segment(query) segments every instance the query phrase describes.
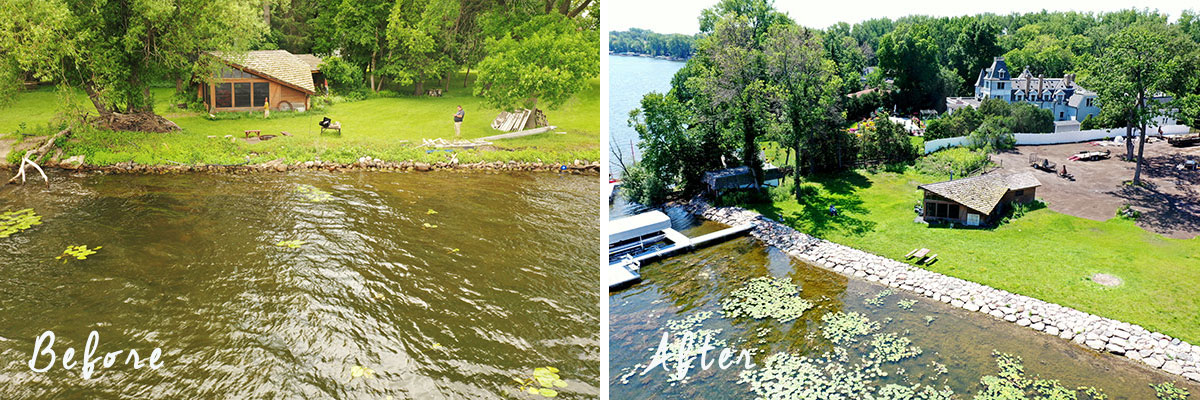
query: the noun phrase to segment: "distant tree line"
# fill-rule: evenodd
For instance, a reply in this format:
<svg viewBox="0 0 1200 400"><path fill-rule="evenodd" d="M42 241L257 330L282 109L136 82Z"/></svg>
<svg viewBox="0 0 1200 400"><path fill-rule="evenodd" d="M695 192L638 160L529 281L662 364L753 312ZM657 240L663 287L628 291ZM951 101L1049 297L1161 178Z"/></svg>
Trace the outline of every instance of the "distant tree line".
<svg viewBox="0 0 1200 400"><path fill-rule="evenodd" d="M917 156L906 141L900 141L884 110L910 116L922 110L945 111L945 97L971 95L978 76L998 56L1005 56L1014 75L1027 68L1034 74L1058 77L1068 72L1077 74L1079 84L1097 93L1102 112L1086 124L1098 127L1125 127L1128 137L1140 130L1144 144L1145 125L1155 117L1169 115L1195 127L1200 119L1200 16L1188 10L1173 22L1157 11L1133 9L1105 13L1045 12L1003 15L987 14L953 17L906 16L895 20L880 18L855 24L839 23L822 30L804 28L774 8L772 0L723 0L701 13L692 58L675 74L669 92L647 94L628 122L641 134L643 160L628 169L626 187L636 201L652 203L663 199L665 187L691 194L701 189L703 172L730 166L746 165L761 182L760 142L779 142L794 176L844 168L882 156L892 161ZM1009 105L994 101L977 110L965 111L929 121L932 137L969 135L983 147L1001 148L1011 145L1011 132L1052 132L1054 116L1031 105ZM859 120L875 115L870 129L848 132L846 122ZM1141 174L1140 149L1135 157L1131 139L1127 157L1139 160L1134 180ZM1151 100L1158 93L1172 97L1170 103ZM630 36L649 37L651 33L631 30Z"/></svg>
<svg viewBox="0 0 1200 400"><path fill-rule="evenodd" d="M696 37L682 34L663 34L637 28L632 28L627 31L611 32L609 38L609 50L616 53L632 53L657 57L662 56L677 59L686 59L691 57L693 53L693 47Z"/></svg>

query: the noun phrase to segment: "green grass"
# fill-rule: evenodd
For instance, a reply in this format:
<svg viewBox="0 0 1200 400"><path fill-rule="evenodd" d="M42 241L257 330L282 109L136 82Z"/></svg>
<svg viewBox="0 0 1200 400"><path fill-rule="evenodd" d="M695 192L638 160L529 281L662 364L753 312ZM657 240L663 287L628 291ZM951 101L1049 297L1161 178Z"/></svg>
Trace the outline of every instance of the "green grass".
<svg viewBox="0 0 1200 400"><path fill-rule="evenodd" d="M88 164L107 165L128 161L144 164L195 163L233 164L248 161L263 162L281 158L289 162L315 160L351 162L364 155L390 161L441 161L449 159L446 152L426 153L428 149L415 147L425 139L453 139L452 117L456 105L462 105L466 112L461 136L470 139L505 133L491 129L490 124L500 110L488 107L470 93L471 87L463 88L460 74L443 97L410 96L411 88L396 88L397 95L376 97L365 100L339 103L306 113L272 112L270 119L263 119L260 113L231 118L226 114L212 121L206 113L193 113L170 105L173 88L157 88L152 90L156 100L156 111L179 125L183 132L164 134L108 131L93 129L75 133L73 139L61 144L65 156L86 155ZM456 152L460 162L492 161L571 162L578 160L599 161L599 80L592 80L589 88L556 110L544 110L551 125L559 127L556 131L527 137L495 141L497 151L467 150ZM28 128L41 127L39 134L49 134L57 129L50 123L65 101L87 110L87 98L75 90L66 99L51 87L19 93L15 100L0 110L0 137L22 138L16 131L23 121ZM226 135L241 139L244 130L261 130L264 135L287 131L293 135L253 144L230 140ZM342 134L321 135L317 123L324 115L342 123Z"/></svg>
<svg viewBox="0 0 1200 400"><path fill-rule="evenodd" d="M934 265L923 268L1122 321L1133 323L1196 343L1200 341L1200 263L1200 238L1184 240L1165 238L1136 226L1133 221L1117 218L1101 222L1079 218L1042 208L993 229L955 229L931 227L916 222L913 207L922 197L916 185L943 180L948 176L927 174L910 167L901 172L860 170L813 178L802 184L805 200L798 204L794 198L769 204L746 205L767 216L821 238L899 260L914 248L928 248L940 258ZM1106 288L1090 281L1090 275L1100 272L1116 275L1125 281L1120 287ZM835 204L841 213L838 217L828 216L828 205Z"/></svg>

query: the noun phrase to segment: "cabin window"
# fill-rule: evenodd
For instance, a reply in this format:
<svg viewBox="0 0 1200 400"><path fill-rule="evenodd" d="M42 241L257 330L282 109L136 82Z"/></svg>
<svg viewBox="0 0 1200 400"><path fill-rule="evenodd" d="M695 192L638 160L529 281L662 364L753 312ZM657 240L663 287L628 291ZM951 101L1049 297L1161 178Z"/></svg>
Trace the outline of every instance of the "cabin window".
<svg viewBox="0 0 1200 400"><path fill-rule="evenodd" d="M1014 193L1016 197L1018 197L1023 196L1024 192L1024 190L1018 190Z"/></svg>
<svg viewBox="0 0 1200 400"><path fill-rule="evenodd" d="M938 203L928 202L926 205L926 216L930 217L954 219L958 219L960 215L960 209L959 205L955 204Z"/></svg>
<svg viewBox="0 0 1200 400"><path fill-rule="evenodd" d="M261 77L238 69L228 68L223 68L221 71L213 75L223 78L250 79L255 79L253 78L261 79Z"/></svg>
<svg viewBox="0 0 1200 400"><path fill-rule="evenodd" d="M253 85L253 107L262 107L268 99L269 91L269 82L254 82Z"/></svg>
<svg viewBox="0 0 1200 400"><path fill-rule="evenodd" d="M1000 82L996 85L998 85L998 89L1003 89L1005 88L1005 84L1002 82Z"/></svg>
<svg viewBox="0 0 1200 400"><path fill-rule="evenodd" d="M251 107L252 105L251 101L252 87L251 83L245 82L234 83L234 106L239 108L246 107Z"/></svg>
<svg viewBox="0 0 1200 400"><path fill-rule="evenodd" d="M220 83L215 85L215 90L214 103L216 108L227 108L232 107L232 96L233 92L231 83Z"/></svg>

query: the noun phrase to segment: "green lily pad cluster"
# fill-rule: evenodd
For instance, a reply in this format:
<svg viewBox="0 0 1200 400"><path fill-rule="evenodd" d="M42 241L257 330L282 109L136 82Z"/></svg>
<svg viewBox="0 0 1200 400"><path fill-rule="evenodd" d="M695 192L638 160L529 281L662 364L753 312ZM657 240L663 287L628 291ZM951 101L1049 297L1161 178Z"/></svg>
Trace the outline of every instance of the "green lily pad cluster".
<svg viewBox="0 0 1200 400"><path fill-rule="evenodd" d="M800 288L785 279L770 277L759 277L751 280L744 286L732 292L730 296L721 301L723 315L727 318L747 317L757 319L772 318L784 323L797 319L807 310L813 307L812 303L799 296Z"/></svg>
<svg viewBox="0 0 1200 400"><path fill-rule="evenodd" d="M876 307L880 307L884 305L884 299L894 293L892 289L885 289L874 296L863 301L866 305Z"/></svg>
<svg viewBox="0 0 1200 400"><path fill-rule="evenodd" d="M1187 390L1175 386L1173 382L1165 382L1157 385L1152 384L1150 385L1155 391L1156 397L1160 400L1186 400L1190 394Z"/></svg>
<svg viewBox="0 0 1200 400"><path fill-rule="evenodd" d="M37 215L32 208L13 211L7 211L0 215L0 238L5 238L30 228L33 226L41 224L41 216Z"/></svg>
<svg viewBox="0 0 1200 400"><path fill-rule="evenodd" d="M85 260L89 255L96 254L98 250L102 248L102 246L98 246L90 249L85 245L78 245L76 246L70 246L64 251L62 255L57 256L56 259L61 259L65 263L73 258L79 260Z"/></svg>
<svg viewBox="0 0 1200 400"><path fill-rule="evenodd" d="M376 372L374 370L368 367L360 366L355 366L351 368L351 380L358 378L372 378Z"/></svg>
<svg viewBox="0 0 1200 400"><path fill-rule="evenodd" d="M856 337L869 335L879 330L880 324L871 320L862 314L855 312L838 312L823 315L821 319L826 324L822 332L824 337L837 345L844 345L856 341Z"/></svg>
<svg viewBox="0 0 1200 400"><path fill-rule="evenodd" d="M520 390L530 394L537 395L544 397L556 397L559 393L552 388L565 388L567 384L559 375L559 369L547 366L543 367L535 368L532 377L524 380L514 378L520 385Z"/></svg>
<svg viewBox="0 0 1200 400"><path fill-rule="evenodd" d="M285 241L281 241L275 244L276 246L292 248L298 248L307 243L301 240L287 240Z"/></svg>
<svg viewBox="0 0 1200 400"><path fill-rule="evenodd" d="M302 197L305 201L312 202L323 202L335 199L331 194L314 186L306 184L302 184L297 186L294 191Z"/></svg>
<svg viewBox="0 0 1200 400"><path fill-rule="evenodd" d="M1102 391L1093 387L1081 387L1074 389L1066 388L1057 380L1040 379L1040 377L1026 377L1021 358L1017 356L998 352L993 352L999 371L996 375L983 376L980 381L983 387L974 399L981 400L1027 399L1034 400L1084 399L1101 400L1108 398Z"/></svg>
<svg viewBox="0 0 1200 400"><path fill-rule="evenodd" d="M911 311L913 307L917 302L916 300L900 300L897 304L900 309L905 310Z"/></svg>

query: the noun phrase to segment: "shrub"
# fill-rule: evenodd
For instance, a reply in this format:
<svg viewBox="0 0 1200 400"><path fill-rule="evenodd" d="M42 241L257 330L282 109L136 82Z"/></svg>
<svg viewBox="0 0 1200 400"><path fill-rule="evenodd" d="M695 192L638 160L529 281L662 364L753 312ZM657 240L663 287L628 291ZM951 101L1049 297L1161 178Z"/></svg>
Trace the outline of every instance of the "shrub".
<svg viewBox="0 0 1200 400"><path fill-rule="evenodd" d="M669 185L663 180L655 174L649 172L639 164L635 165L627 169L622 177L621 189L625 196L628 200L636 203L650 206L660 204L665 200L669 192Z"/></svg>
<svg viewBox="0 0 1200 400"><path fill-rule="evenodd" d="M992 164L985 149L975 150L964 148L951 148L928 154L917 163L917 168L924 173L933 174L948 174L953 173L957 178L988 167Z"/></svg>
<svg viewBox="0 0 1200 400"><path fill-rule="evenodd" d="M865 128L861 130L861 145L859 156L861 160L891 162L912 160L917 156L918 152L909 138L908 132L900 125L889 121L887 113L881 113L875 118L874 128Z"/></svg>
<svg viewBox="0 0 1200 400"><path fill-rule="evenodd" d="M989 116L984 121L969 137L969 147L973 149L1004 150L1012 149L1016 143L1015 138L1010 129L1005 125L1005 118L993 116Z"/></svg>
<svg viewBox="0 0 1200 400"><path fill-rule="evenodd" d="M351 91L363 87L363 71L359 67L340 58L341 57L326 57L320 67L328 82L332 84L335 89Z"/></svg>

